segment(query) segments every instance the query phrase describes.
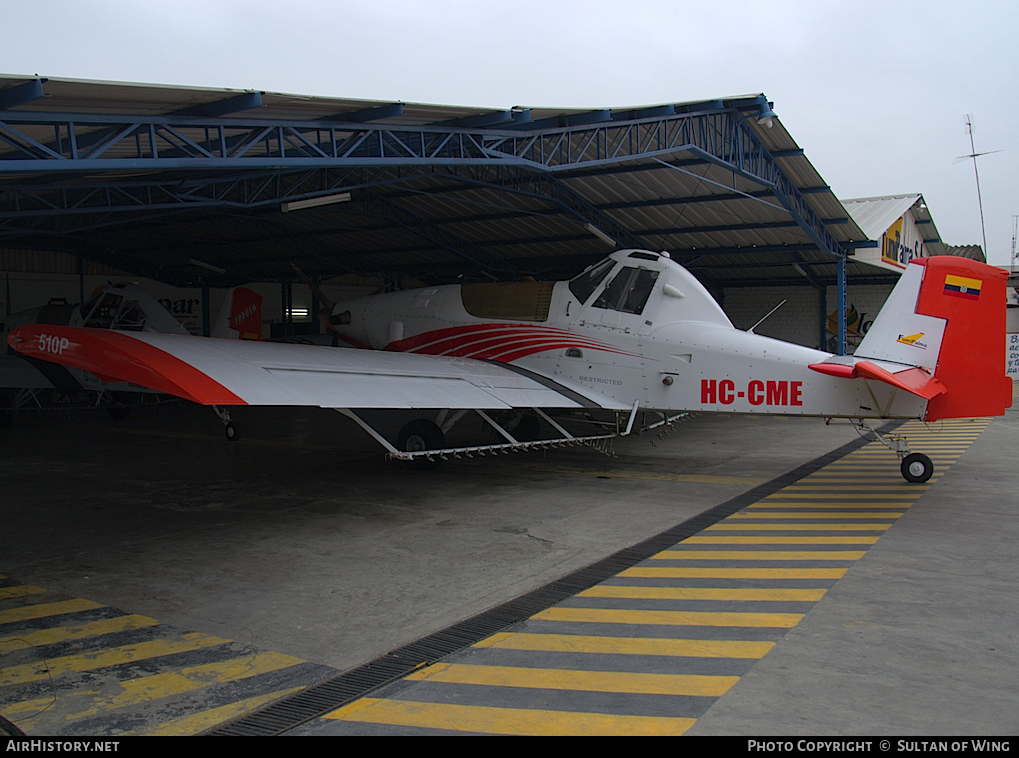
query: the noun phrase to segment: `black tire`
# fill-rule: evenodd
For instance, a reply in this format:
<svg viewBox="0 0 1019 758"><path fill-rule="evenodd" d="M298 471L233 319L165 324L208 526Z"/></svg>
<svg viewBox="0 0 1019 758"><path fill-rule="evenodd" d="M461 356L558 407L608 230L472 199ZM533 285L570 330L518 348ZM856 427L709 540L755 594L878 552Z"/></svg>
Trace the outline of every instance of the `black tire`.
<svg viewBox="0 0 1019 758"><path fill-rule="evenodd" d="M516 429L511 435L520 442L531 442L541 439L541 428L539 419L537 415L529 414L523 417Z"/></svg>
<svg viewBox="0 0 1019 758"><path fill-rule="evenodd" d="M120 402L107 406L106 410L110 418L117 421L125 419L130 414L130 407Z"/></svg>
<svg viewBox="0 0 1019 758"><path fill-rule="evenodd" d="M233 442L238 441L241 436L239 430L231 423L227 423L224 428L224 432L227 440Z"/></svg>
<svg viewBox="0 0 1019 758"><path fill-rule="evenodd" d="M431 421L420 419L410 422L403 427L398 436L397 447L401 450L407 452L415 452L425 450L435 450L444 448L446 444L444 435L439 427ZM406 462L407 466L415 470L428 470L436 468L441 462L441 458L435 457L431 460L421 457Z"/></svg>
<svg viewBox="0 0 1019 758"><path fill-rule="evenodd" d="M922 483L927 481L931 478L934 469L932 461L928 456L918 453L912 453L904 458L901 464L900 469L903 477L908 481L914 483Z"/></svg>

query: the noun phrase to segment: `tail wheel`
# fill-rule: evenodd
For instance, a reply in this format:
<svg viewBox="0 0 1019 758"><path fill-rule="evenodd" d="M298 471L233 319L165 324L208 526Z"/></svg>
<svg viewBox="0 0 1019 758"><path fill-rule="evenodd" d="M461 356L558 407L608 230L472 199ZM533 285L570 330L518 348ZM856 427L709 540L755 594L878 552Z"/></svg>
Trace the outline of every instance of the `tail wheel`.
<svg viewBox="0 0 1019 758"><path fill-rule="evenodd" d="M406 452L418 452L428 450L436 450L444 448L446 444L444 434L438 426L429 420L419 419L405 425L399 434L396 447ZM417 470L427 470L436 468L441 462L439 458L435 457L431 460L425 457L420 457L406 462L409 468Z"/></svg>
<svg viewBox="0 0 1019 758"><path fill-rule="evenodd" d="M232 442L240 439L240 433L238 429L231 423L227 423L224 427L224 432L227 440Z"/></svg>
<svg viewBox="0 0 1019 758"><path fill-rule="evenodd" d="M927 481L931 478L934 469L932 461L928 456L918 453L913 453L903 458L900 468L902 475L907 481L915 483L922 483Z"/></svg>

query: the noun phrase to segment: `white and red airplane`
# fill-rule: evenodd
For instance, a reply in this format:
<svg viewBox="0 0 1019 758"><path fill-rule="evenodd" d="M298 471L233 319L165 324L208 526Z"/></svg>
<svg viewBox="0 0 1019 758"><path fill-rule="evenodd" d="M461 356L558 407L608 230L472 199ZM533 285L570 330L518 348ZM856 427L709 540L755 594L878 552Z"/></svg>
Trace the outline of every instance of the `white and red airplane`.
<svg viewBox="0 0 1019 758"><path fill-rule="evenodd" d="M425 464L456 453L496 451L559 443L588 442L631 432L638 410L660 412L663 424L677 411L759 413L847 418L868 429L865 419L938 419L1002 414L1011 403L1011 383L1004 374L1006 272L971 260L949 257L917 259L909 265L854 355L842 357L736 329L704 287L666 253L621 249L567 282L451 285L382 294L336 304L328 321L338 335L364 350L222 340L38 325L13 330L7 343L18 352L217 407L230 435L229 417L218 405L304 405L335 409L354 419L395 457ZM615 433L577 438L544 411L554 408L616 411ZM436 421L418 419L406 425L393 445L353 411L370 408L435 409ZM469 410L477 411L507 442L466 448L447 448L444 435ZM934 470L929 457L911 452L903 439L891 437L905 479L925 482ZM492 418L492 411L534 411L501 425ZM554 439L526 440L538 431L540 417L556 432Z"/></svg>
<svg viewBox="0 0 1019 758"><path fill-rule="evenodd" d="M27 325L52 328L53 326L167 334L186 336L190 334L173 315L142 286L132 283L117 283L98 288L86 303L71 305L62 300L8 315L0 323L0 335ZM123 401L129 394L148 393L149 388L118 380L112 383L103 381L89 371L67 364L70 368L36 360L31 356L1 355L0 360L0 425L10 424L15 409L27 404L44 405L39 391L56 390L63 401L85 397L105 400L108 413L118 419L127 413L128 407ZM229 339L261 339L262 317L262 297L253 291L238 286L228 292L213 327L213 336Z"/></svg>

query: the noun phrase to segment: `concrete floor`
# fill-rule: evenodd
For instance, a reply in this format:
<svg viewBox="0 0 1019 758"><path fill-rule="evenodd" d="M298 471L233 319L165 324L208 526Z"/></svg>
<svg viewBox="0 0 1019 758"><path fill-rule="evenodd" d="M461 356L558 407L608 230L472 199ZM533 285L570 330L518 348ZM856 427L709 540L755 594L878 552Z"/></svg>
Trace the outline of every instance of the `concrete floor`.
<svg viewBox="0 0 1019 758"><path fill-rule="evenodd" d="M384 461L378 447L349 421L327 411L246 409L234 414L244 439L226 443L211 411L177 403L137 414L118 424L99 414L20 418L0 438L6 464L0 472L0 512L5 534L0 571L19 580L155 618L167 625L204 632L345 670L486 609L659 532L857 437L850 425L826 426L817 419L704 416L685 422L663 441L648 435L616 442L616 458L574 449L450 463L433 472L414 472ZM1012 411L990 427L972 448L764 660L696 724L691 734L867 733L884 730L918 733L1015 733L1015 684L1019 663L1014 631L1017 517L1012 464L1019 435L1019 413ZM398 420L387 416L378 421L389 428Z"/></svg>

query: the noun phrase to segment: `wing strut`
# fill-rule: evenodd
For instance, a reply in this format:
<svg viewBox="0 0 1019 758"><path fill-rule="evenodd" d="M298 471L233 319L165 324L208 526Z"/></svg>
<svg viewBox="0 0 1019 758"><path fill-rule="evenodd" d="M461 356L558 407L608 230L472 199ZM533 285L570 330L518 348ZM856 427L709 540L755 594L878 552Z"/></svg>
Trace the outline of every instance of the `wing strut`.
<svg viewBox="0 0 1019 758"><path fill-rule="evenodd" d="M504 454L529 450L578 445L590 446L608 455L613 455L610 442L616 438L629 435L633 430L639 404L635 402L627 418L625 428L621 429L618 421L614 432L593 435L575 436L539 408L530 409L539 417L545 420L559 435L551 438L524 441L516 438L490 415L481 409L473 409L505 439L506 443L500 443L460 447L434 447L418 450L400 450L350 408L339 408L333 409L351 419L387 450L387 459L393 460L437 462L454 458ZM445 422L447 411L442 411L436 420L435 429L442 432L438 438L444 440L444 434L452 424ZM677 414L647 428L654 428L674 420L685 414ZM459 418L461 414L456 414L454 421Z"/></svg>

